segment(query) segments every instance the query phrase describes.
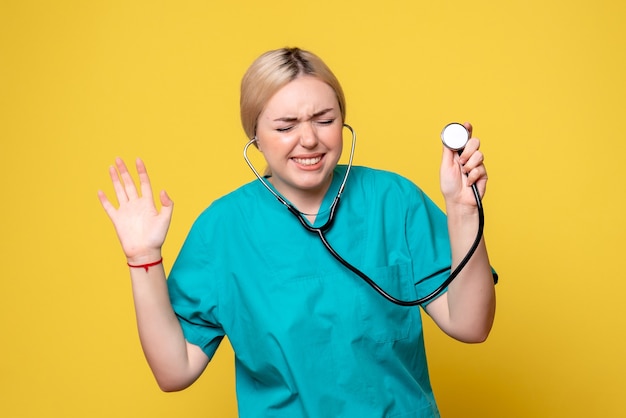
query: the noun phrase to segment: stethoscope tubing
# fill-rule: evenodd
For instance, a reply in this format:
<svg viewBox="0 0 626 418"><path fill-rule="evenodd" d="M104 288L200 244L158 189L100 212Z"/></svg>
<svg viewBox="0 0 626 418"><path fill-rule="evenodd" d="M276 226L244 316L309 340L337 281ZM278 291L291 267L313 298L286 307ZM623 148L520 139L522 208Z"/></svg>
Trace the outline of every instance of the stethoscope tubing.
<svg viewBox="0 0 626 418"><path fill-rule="evenodd" d="M441 285L426 296L413 300L404 300L398 299L388 293L367 275L344 259L332 246L326 238L325 231L329 230L333 223L340 199L352 167L356 141L356 133L350 125L343 125L351 131L352 137L351 150L347 169L337 194L331 205L328 219L326 223L319 227L314 227L307 222L300 211L271 188L250 162L247 153L249 146L256 142L257 138L252 138L246 145L243 152L245 161L263 186L298 219L303 227L307 230L318 235L322 243L327 250L336 260L363 280L378 293L390 302L402 306L415 306L424 304L438 297L458 275L467 264L477 249L482 238L484 227L484 212L480 195L475 183L471 186L476 201L478 212L478 228L474 242L464 257ZM447 267L431 274L428 278L443 273L451 269Z"/></svg>
<svg viewBox="0 0 626 418"><path fill-rule="evenodd" d="M341 257L334 249L327 240L323 230L320 228L314 228L307 224L298 212L298 217L305 228L312 232L316 232L319 236L323 244L332 256L344 266L361 278L377 292L387 300L397 305L404 306L415 306L424 304L438 297L450 284L458 275L467 264L475 252L482 238L484 226L484 212L477 186L473 183L472 188L477 203L479 219L477 235L472 245L464 257L443 283L429 294L421 298L407 301L395 298L380 287L377 283L364 273ZM432 274L427 277L432 277L450 270L446 268Z"/></svg>

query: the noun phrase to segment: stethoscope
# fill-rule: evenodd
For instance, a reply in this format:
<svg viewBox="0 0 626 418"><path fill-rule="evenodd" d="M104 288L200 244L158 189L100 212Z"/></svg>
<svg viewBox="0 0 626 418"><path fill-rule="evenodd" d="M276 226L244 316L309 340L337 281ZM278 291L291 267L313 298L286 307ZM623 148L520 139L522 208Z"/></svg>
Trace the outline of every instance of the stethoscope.
<svg viewBox="0 0 626 418"><path fill-rule="evenodd" d="M395 304L403 306L414 306L423 304L439 296L458 275L469 261L479 244L482 237L484 225L484 213L480 196L476 184L471 185L477 205L479 218L477 235L472 245L465 256L444 282L437 288L429 294L419 299L406 301L395 298L383 289L373 280L338 254L326 239L325 232L330 229L334 221L337 208L352 166L356 142L356 133L351 126L343 124L352 134L351 148L347 168L337 193L330 207L328 220L320 227L313 227L298 209L270 187L265 180L259 173L249 159L247 153L249 147L257 141L256 137L252 138L245 146L243 152L244 159L256 177L270 193L294 215L305 229L318 235L325 248L339 262L362 279L387 300ZM463 125L458 123L452 123L445 126L441 134L442 143L450 149L460 154L469 139L469 133ZM427 276L432 277L450 269L446 268Z"/></svg>

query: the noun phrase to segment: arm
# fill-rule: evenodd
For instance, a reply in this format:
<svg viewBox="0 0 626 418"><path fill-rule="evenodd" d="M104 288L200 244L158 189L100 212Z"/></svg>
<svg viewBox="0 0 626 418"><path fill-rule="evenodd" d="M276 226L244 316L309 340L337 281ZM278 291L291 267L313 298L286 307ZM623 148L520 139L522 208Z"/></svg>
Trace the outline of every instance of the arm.
<svg viewBox="0 0 626 418"><path fill-rule="evenodd" d="M495 315L495 292L492 273L483 237L475 253L462 271L450 285L447 292L429 304L425 309L442 330L452 337L464 342L481 342L486 339L491 329ZM476 203L470 186L476 182L481 198L485 193L487 178L486 170L483 163L483 156L479 149L479 140L472 137L461 155L444 147L441 168L441 188L445 199L451 247L453 268L461 261L475 238L478 219ZM471 132L472 126L466 123L466 127Z"/></svg>
<svg viewBox="0 0 626 418"><path fill-rule="evenodd" d="M145 356L161 389L165 391L181 390L192 384L204 370L209 361L205 353L198 347L188 343L185 339L180 325L170 303L163 264L159 264L148 268L130 268L133 294L139 335ZM109 171L119 205L116 209L101 190L97 193L104 209L113 223L129 265L145 265L161 259L161 251L172 216L173 202L163 190L160 194L161 211L157 211L153 198L149 177L142 161L138 159L136 165L139 178L141 195L137 190L133 180L123 161L117 158L116 167L111 167Z"/></svg>

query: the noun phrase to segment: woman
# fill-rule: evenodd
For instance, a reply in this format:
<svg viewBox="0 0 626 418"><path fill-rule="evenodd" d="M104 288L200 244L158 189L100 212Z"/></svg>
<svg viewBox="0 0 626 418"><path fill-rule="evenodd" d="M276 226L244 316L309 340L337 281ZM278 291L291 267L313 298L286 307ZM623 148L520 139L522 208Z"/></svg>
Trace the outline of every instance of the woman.
<svg viewBox="0 0 626 418"><path fill-rule="evenodd" d="M347 168L337 164L341 154L346 105L339 81L317 56L294 47L266 52L251 65L241 83L241 115L245 133L252 138L268 164L265 186L258 179L213 202L197 219L166 281L161 254L174 204L165 192L160 192L161 211L156 210L146 169L140 159L136 164L140 182L140 192L122 160L109 170L120 207L115 208L101 191L100 201L114 224L130 268L139 333L144 352L160 387L166 391L182 390L192 384L204 370L225 334L235 351L239 416L332 417L439 416L428 376L419 309L395 305L384 299L328 253L317 236L304 229L297 218L267 190L267 186L300 212L309 225L324 225ZM476 204L471 187L475 183L483 196L487 177L477 138L470 139L461 155L444 148L440 172L447 217L415 185L396 174L362 167L352 167L336 216L325 236L341 256L370 276L381 287L399 299L418 299L440 286L473 242L476 229ZM471 259L445 292L422 307L445 333L463 342L483 342L490 332L495 312L494 280L483 240Z"/></svg>

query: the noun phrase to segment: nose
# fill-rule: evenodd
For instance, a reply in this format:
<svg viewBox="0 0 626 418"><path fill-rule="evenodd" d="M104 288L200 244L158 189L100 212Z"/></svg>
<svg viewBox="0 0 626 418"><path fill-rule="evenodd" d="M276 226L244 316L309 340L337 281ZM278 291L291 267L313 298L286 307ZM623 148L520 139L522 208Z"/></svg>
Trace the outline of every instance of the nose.
<svg viewBox="0 0 626 418"><path fill-rule="evenodd" d="M317 134L312 122L308 121L309 122L302 123L300 127L300 143L304 148L311 149L317 146L318 140Z"/></svg>

